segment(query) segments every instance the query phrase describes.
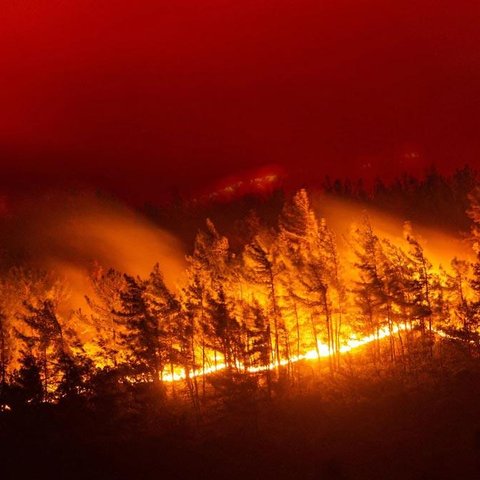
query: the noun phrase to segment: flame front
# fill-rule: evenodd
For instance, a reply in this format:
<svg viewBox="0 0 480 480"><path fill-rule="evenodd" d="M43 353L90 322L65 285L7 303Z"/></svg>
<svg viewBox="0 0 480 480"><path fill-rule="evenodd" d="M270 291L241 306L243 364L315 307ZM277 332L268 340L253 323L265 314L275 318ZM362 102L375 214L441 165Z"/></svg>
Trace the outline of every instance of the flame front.
<svg viewBox="0 0 480 480"><path fill-rule="evenodd" d="M319 360L322 358L328 358L334 354L326 344L318 343L318 349L314 349L298 356L293 356L288 359L282 359L278 362L273 362L267 365L258 367L247 367L238 361L235 365L235 369L248 373L256 373L269 370L274 370L280 367L306 360ZM382 340L410 328L405 324L394 326L391 330L387 328L380 329L378 333L360 338L353 338L342 344L339 350L342 354L347 353L376 341ZM189 378L201 377L227 369L226 363L217 363L217 365L207 367L203 369L194 371L187 376ZM185 370L177 369L173 374L165 371L162 374L162 380L166 382L171 382L184 381L187 377ZM436 330L435 334L446 338L450 337L446 333Z"/></svg>

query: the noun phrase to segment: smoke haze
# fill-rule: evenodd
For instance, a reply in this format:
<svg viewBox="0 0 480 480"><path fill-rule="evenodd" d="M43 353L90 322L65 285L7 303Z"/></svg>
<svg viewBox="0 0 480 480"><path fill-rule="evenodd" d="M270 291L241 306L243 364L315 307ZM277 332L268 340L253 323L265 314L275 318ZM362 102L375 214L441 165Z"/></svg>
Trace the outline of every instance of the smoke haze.
<svg viewBox="0 0 480 480"><path fill-rule="evenodd" d="M45 270L52 270L65 280L71 293L70 300L73 307L84 306L84 294L89 293L88 273L96 262L106 268L111 267L128 274L147 276L156 262L160 264L168 285L173 288L180 279L183 271L184 251L182 244L171 234L158 228L142 216L126 206L113 200L88 193L67 194L63 193L50 193L35 200L31 199L20 201L10 215L4 218L2 223L4 256L4 267L14 264L25 264Z"/></svg>

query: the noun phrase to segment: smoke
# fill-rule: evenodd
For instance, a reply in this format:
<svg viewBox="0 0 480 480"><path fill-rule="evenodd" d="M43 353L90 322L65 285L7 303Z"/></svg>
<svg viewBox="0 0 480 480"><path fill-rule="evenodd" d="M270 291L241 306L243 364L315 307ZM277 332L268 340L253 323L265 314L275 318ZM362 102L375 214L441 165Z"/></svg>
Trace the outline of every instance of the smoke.
<svg viewBox="0 0 480 480"><path fill-rule="evenodd" d="M52 271L64 280L70 292L67 308L76 308L85 306L84 295L90 293L89 272L96 262L107 268L111 267L128 274L144 276L148 275L155 263L159 263L169 286L173 288L180 282L184 266L184 249L180 242L171 234L158 228L143 216L117 201L89 193L50 193L35 200L23 199L16 204L9 216L2 221L2 246L4 250L4 268L14 264L24 264L37 268Z"/></svg>
<svg viewBox="0 0 480 480"><path fill-rule="evenodd" d="M349 260L353 262L353 252L348 243L352 230L361 226L364 219L368 217L373 229L378 236L389 240L398 246L408 248L404 236L405 223L409 222L409 218L400 218L363 204L317 193L312 196L312 204L320 216L326 218L328 224L336 234L340 251L351 256ZM417 223L411 223L412 232L422 245L427 256L436 270L440 265L449 272L451 260L456 257L462 259L473 260L473 252L471 246L460 232L456 236L451 233Z"/></svg>
<svg viewBox="0 0 480 480"><path fill-rule="evenodd" d="M118 201L90 193L56 193L44 194L35 200L31 198L19 200L0 221L1 245L3 251L2 268L14 265L26 265L54 273L64 280L70 294L67 302L62 308L65 313L73 309L86 306L85 295L92 295L89 274L95 262L106 268L110 267L132 275L147 276L155 263L159 263L168 286L173 289L182 284L185 268L185 247L175 236L155 225L142 215ZM355 225L360 226L363 218L367 214L375 231L380 237L389 239L397 245L407 247L403 233L405 219L396 217L355 202L340 199L315 192L312 196L312 202L319 215L326 218L328 224L336 234L339 246L339 251L350 264L354 263L353 252L348 240ZM436 270L441 264L447 271L453 257L472 259L472 250L463 237L413 223L413 231L424 247L427 255Z"/></svg>

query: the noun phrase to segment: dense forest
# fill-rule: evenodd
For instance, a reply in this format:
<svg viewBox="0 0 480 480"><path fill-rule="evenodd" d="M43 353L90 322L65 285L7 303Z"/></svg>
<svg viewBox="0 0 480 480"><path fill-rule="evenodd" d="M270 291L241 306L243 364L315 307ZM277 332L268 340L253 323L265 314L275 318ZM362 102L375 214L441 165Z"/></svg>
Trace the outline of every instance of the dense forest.
<svg viewBox="0 0 480 480"><path fill-rule="evenodd" d="M23 422L34 424L38 432L44 431L42 422L84 422L82 434L93 435L95 421L105 426L102 435L127 438L141 428L142 434L169 435L160 448L169 452L168 443L193 449L189 432L217 432L231 428L250 439L261 438L265 424L271 432L276 421L268 416L276 414L282 421L312 422L294 411L312 412L304 405L322 397L325 418L333 418L340 426L349 419L328 411L331 404L347 406L375 388L426 395L446 387L442 382L463 372L477 376L480 349L480 189L472 172L463 169L452 177L398 182L389 187L376 185L370 195L337 181L324 188L331 195L348 196L366 204L380 204L398 214L399 197L417 205L416 216L445 214L442 220L457 219L458 237L463 236L465 248L447 252L451 262L440 266L430 259L425 240L415 231L416 218L406 216L398 220L404 231L403 238L383 237L367 213L350 226L349 235L337 235L319 212L306 188L274 198L275 204L247 210L241 218L233 218L226 234L209 218L195 236L181 284L173 286L166 283L160 262L145 278L96 263L89 267L90 292L86 297L86 307L65 310L63 305L69 292L64 280L53 272L45 272L25 264L10 265L2 271L0 306L0 399L2 438L7 444ZM324 476L307 478L348 478L335 461L327 458L320 468ZM283 473L287 479L304 477L290 465ZM364 412L366 419L378 414L381 423L382 413ZM143 455L157 455L146 446ZM270 474L257 470L259 479ZM289 415L280 413L288 405ZM283 469L277 464L277 477ZM249 455L245 446L242 455Z"/></svg>

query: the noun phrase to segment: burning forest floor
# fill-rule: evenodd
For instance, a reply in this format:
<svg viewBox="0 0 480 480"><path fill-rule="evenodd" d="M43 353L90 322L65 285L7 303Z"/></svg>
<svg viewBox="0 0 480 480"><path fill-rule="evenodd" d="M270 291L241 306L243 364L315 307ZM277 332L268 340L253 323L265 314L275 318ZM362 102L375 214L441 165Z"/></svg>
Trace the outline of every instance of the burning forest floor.
<svg viewBox="0 0 480 480"><path fill-rule="evenodd" d="M402 368L372 367L368 360L368 347L344 356L341 369L331 375L327 360L298 362L295 383L291 384L280 374L269 397L255 389L247 380L222 371L209 377L201 410L197 415L180 393L167 395L157 387L136 385L120 392L109 392L85 402L81 400L33 406L0 415L0 426L3 478L183 479L369 479L477 479L480 473L480 363L464 355L444 339L444 363L423 363L406 375Z"/></svg>

